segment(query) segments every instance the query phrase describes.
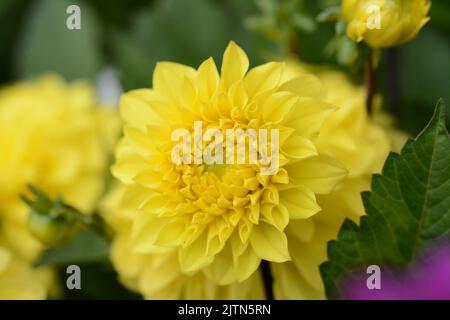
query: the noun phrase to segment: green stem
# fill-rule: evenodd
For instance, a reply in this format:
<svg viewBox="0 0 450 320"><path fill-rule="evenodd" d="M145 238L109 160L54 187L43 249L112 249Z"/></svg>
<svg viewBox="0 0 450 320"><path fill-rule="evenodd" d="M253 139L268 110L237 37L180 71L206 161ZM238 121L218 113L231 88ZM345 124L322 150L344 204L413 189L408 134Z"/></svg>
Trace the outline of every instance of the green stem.
<svg viewBox="0 0 450 320"><path fill-rule="evenodd" d="M371 51L366 61L365 66L365 82L367 90L366 101L366 106L368 114L371 115L373 112L373 102L376 91L375 82L375 72L373 66L373 55L372 51Z"/></svg>

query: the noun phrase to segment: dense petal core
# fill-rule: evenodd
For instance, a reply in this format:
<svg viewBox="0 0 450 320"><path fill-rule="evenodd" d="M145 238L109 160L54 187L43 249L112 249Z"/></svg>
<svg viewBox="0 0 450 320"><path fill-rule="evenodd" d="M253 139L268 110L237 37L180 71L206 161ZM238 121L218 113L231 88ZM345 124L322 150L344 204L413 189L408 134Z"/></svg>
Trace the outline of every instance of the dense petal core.
<svg viewBox="0 0 450 320"><path fill-rule="evenodd" d="M309 218L320 210L315 195L330 193L348 173L336 159L317 151L317 139L323 122L336 108L321 100L322 90L316 77L308 75L282 82L284 63L272 62L248 70L249 63L245 52L232 41L224 53L220 75L212 58L203 62L197 70L176 63L162 62L157 64L153 77L153 88L131 91L123 96L121 102L121 115L125 122L124 136L116 150L117 161L113 167L113 174L128 186L124 201L133 201L137 212L133 218L131 236L133 250L142 253L151 252L156 247L175 249L183 272L204 271L206 275L221 284L245 280L255 271L262 259L277 262L291 260L285 229L292 220ZM203 132L214 129L225 137L229 129L236 131L249 129L275 131L279 133L279 148L276 159L272 153L269 162L260 148L253 163L250 151L244 153L243 162L209 163L196 162L196 148L209 148L204 138L198 139L199 129ZM190 141L201 141L188 148L191 162L174 163L171 153L178 142L172 140L172 132L178 129L184 129ZM229 145L219 143L215 137L213 145L227 155ZM249 150L256 141L247 136L244 140L245 150ZM265 174L263 170L275 162L279 167L271 174ZM274 150L275 140L270 137L265 143L266 150ZM237 150L239 139L231 139L232 147Z"/></svg>

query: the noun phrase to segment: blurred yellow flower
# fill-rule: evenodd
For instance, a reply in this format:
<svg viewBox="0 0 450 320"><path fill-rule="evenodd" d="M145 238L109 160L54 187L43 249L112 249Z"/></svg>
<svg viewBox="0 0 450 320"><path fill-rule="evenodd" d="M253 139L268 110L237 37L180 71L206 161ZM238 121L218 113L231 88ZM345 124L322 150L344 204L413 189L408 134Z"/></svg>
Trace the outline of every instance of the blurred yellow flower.
<svg viewBox="0 0 450 320"><path fill-rule="evenodd" d="M332 193L318 196L318 203L323 210L309 219L296 221L287 227L287 233L292 261L280 264L271 264L274 276L274 288L276 299L324 299L324 289L318 266L327 259L327 241L335 238L341 225L345 218L349 218L358 223L360 217L364 212L360 192L370 189L371 175L381 170L384 161L393 145L390 138L383 128L370 119L367 114L365 104L366 91L364 87L352 84L344 73L326 68L316 68L293 61L288 61L285 76L288 78L313 71L323 82L327 89L326 101L336 105L340 108L325 121L318 137L317 144L319 152L335 157L342 163L348 171L348 175L344 182ZM376 103L379 107L380 99L376 99Z"/></svg>
<svg viewBox="0 0 450 320"><path fill-rule="evenodd" d="M20 200L19 195L27 193L26 184L33 184L51 196L62 195L65 202L84 212L90 212L101 194L108 165L108 151L112 151L112 144L118 132L120 122L118 116L111 110L97 108L92 88L87 83L77 82L67 85L58 76L48 75L34 81L17 83L0 89L0 276L0 298L11 299L31 298L36 299L46 298L53 280L52 271L48 268L36 270L31 265L42 251L42 245L30 233L27 227L29 208Z"/></svg>
<svg viewBox="0 0 450 320"><path fill-rule="evenodd" d="M26 258L33 260L39 252L40 244L31 237L26 227L28 209L19 198L19 194L26 193L26 184L33 184L51 196L62 195L65 202L84 212L89 212L100 195L103 187L103 179L108 163L108 149L111 150L114 132L118 132L119 120L111 110L97 108L92 88L86 83L78 82L68 85L57 76L49 75L34 81L17 83L0 89L0 210L1 232L14 249Z"/></svg>
<svg viewBox="0 0 450 320"><path fill-rule="evenodd" d="M48 298L48 293L53 284L53 272L48 268L35 269L27 262L16 256L7 248L0 244L0 300L20 300L29 299L33 300L44 299Z"/></svg>
<svg viewBox="0 0 450 320"><path fill-rule="evenodd" d="M232 41L224 52L220 76L212 57L203 62L197 70L176 63L164 62L158 63L153 75L153 88L132 91L122 96L120 112L125 123L124 136L116 150L117 161L112 170L114 175L126 185L125 201L135 201L134 208L140 210L132 219L130 245L136 253L151 254L156 249L173 250L183 274L201 271L220 286L248 279L259 266L261 259L276 262L291 260L285 229L291 222L309 218L321 210L315 195L330 193L343 180L347 172L336 159L320 152L316 142L322 122L335 110L334 106L321 100L322 88L319 81L312 75L302 75L288 81L281 81L285 63L271 62L248 70L249 62L245 52ZM223 133L227 129L276 129L279 134L279 158L279 169L275 175L263 175L261 164L175 164L170 157L175 143L171 138L173 130L182 128L193 134L193 122L202 121L203 129L214 128ZM249 139L245 139L246 147L250 147Z"/></svg>
<svg viewBox="0 0 450 320"><path fill-rule="evenodd" d="M359 42L363 40L370 46L374 48L378 48L394 46L403 44L413 39L430 18L427 15L431 4L429 0L342 0L341 11L343 18L347 23L347 35L355 41Z"/></svg>
<svg viewBox="0 0 450 320"><path fill-rule="evenodd" d="M101 208L102 215L114 233L111 250L111 259L122 283L130 289L141 294L147 299L264 299L265 295L260 272L254 273L251 277L243 282L220 286L207 279L202 272L193 272L186 274L182 273L175 249L157 247L146 253L139 253L132 245L132 222L137 213L136 209L126 209L120 204L125 190L123 185L117 183L102 201Z"/></svg>

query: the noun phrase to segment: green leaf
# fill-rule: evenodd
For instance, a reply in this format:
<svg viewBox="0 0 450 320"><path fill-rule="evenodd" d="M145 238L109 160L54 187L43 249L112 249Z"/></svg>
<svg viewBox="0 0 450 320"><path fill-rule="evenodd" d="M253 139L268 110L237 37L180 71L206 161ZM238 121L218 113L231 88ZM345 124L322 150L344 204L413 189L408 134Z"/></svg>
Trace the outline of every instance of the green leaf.
<svg viewBox="0 0 450 320"><path fill-rule="evenodd" d="M20 40L16 62L16 67L20 75L25 77L48 72L57 72L63 75L66 79L71 80L81 78L94 79L101 66L100 45L98 38L98 27L89 6L84 2L65 0L43 0L35 2L25 26ZM67 7L73 4L79 5L81 13L81 29L69 30L66 25L66 20L70 15L66 13Z"/></svg>
<svg viewBox="0 0 450 320"><path fill-rule="evenodd" d="M46 250L36 264L37 266L52 265L65 265L73 263L79 264L80 263L91 263L105 261L109 256L109 244L101 236L94 232L89 230L85 230L80 232L71 243L61 248L54 248Z"/></svg>
<svg viewBox="0 0 450 320"><path fill-rule="evenodd" d="M352 269L364 268L371 264L405 266L416 256L417 252L431 240L443 236L450 231L450 138L445 125L445 103L440 99L431 121L418 137L409 141L404 147L400 155L392 153L386 161L381 175L373 175L371 192L363 192L362 197L367 215L361 218L360 226L349 220L345 221L338 235L338 240L328 242L328 261L322 264L320 269L328 298L336 298L340 296L339 283Z"/></svg>

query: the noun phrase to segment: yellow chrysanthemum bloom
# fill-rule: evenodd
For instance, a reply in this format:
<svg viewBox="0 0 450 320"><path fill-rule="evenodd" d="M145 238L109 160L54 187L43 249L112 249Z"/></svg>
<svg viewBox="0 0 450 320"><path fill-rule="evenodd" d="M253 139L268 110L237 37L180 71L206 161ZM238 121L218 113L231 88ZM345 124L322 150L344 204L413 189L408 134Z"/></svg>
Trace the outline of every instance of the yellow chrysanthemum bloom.
<svg viewBox="0 0 450 320"><path fill-rule="evenodd" d="M255 273L245 281L224 286L220 286L207 279L202 272L193 272L186 274L182 273L176 251L172 248L163 248L157 247L145 253L137 252L132 244L132 223L138 211L125 208L120 204L125 190L124 186L117 184L108 194L102 202L101 209L103 216L114 233L111 249L111 259L122 283L131 290L140 293L147 299L264 299L265 295L262 280L259 273Z"/></svg>
<svg viewBox="0 0 450 320"><path fill-rule="evenodd" d="M65 202L84 212L88 212L93 209L94 202L99 198L103 187L103 177L107 171L108 161L108 149L111 150L113 132L119 129L119 119L112 111L98 108L92 89L87 83L78 82L68 85L57 76L49 75L34 81L17 83L0 89L0 233L10 245L12 250L28 260L34 260L39 253L41 246L29 233L26 224L29 211L27 207L19 198L19 194L26 194L26 184L33 184L51 196L62 195Z"/></svg>
<svg viewBox="0 0 450 320"><path fill-rule="evenodd" d="M376 48L389 47L403 44L413 39L430 18L427 15L431 4L429 0L343 0L341 6L341 11L343 19L347 22L347 35L355 41L359 42L363 40L370 46Z"/></svg>
<svg viewBox="0 0 450 320"><path fill-rule="evenodd" d="M327 90L326 101L336 105L340 108L324 122L317 141L318 151L336 158L342 163L348 171L348 175L344 182L332 193L318 196L318 203L323 210L309 219L296 221L288 225L286 233L288 237L290 254L292 258L292 262L271 265L275 279L274 288L276 299L324 299L324 289L318 266L327 259L327 242L336 237L341 225L345 218L349 218L358 223L360 216L365 212L359 192L370 189L371 175L381 170L383 163L389 152L393 147L391 140L383 128L372 121L367 115L365 103L366 91L364 87L353 85L345 75L338 71L309 67L289 60L287 67L286 78L297 76L313 69L326 86ZM380 99L376 99L376 104L380 104Z"/></svg>
<svg viewBox="0 0 450 320"><path fill-rule="evenodd" d="M121 97L121 114L125 123L124 136L116 150L117 161L113 168L113 174L128 186L125 198L137 200L139 212L133 219L130 244L136 251L147 254L157 247L174 249L183 274L201 270L218 284L223 285L249 278L258 267L262 258L276 263L291 260L285 229L291 222L308 218L320 211L315 195L330 193L346 175L346 170L333 158L318 151L316 140L322 123L335 107L319 99L323 88L314 76L305 75L286 81L281 80L285 63L271 62L248 70L249 62L245 52L232 41L224 52L220 76L212 57L203 62L197 70L186 66L168 62L158 63L153 75L153 88L131 91ZM257 163L199 164L173 161L173 151L179 143L171 138L174 130L184 129L196 141L195 127L199 122L204 131L212 128L222 133L228 130L266 129L279 133L279 156L271 158L270 165L276 162L279 168L272 174L262 174L267 160L259 153ZM193 155L201 144L189 149L189 156ZM244 146L249 149L254 144L247 138ZM271 146L276 145L275 139L266 143ZM231 140L233 148L237 140Z"/></svg>

